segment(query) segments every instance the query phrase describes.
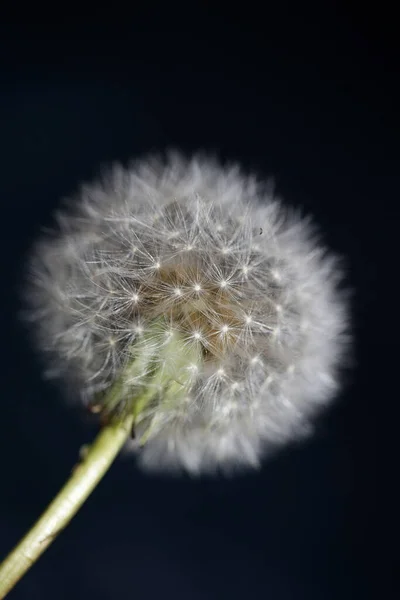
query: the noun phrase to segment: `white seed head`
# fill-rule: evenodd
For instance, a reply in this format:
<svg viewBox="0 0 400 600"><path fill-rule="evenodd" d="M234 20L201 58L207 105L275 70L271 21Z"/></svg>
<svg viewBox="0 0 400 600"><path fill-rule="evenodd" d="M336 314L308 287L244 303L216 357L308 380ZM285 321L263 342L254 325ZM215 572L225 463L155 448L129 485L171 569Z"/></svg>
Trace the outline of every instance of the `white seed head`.
<svg viewBox="0 0 400 600"><path fill-rule="evenodd" d="M131 443L144 467L160 469L181 466L193 473L219 467L258 465L261 458L281 444L302 437L317 409L332 398L337 389L338 373L347 349L347 303L339 287L343 278L336 259L317 244L310 222L290 212L252 177L244 176L237 167L224 168L212 160L196 157L187 161L175 153L164 162L151 159L139 162L126 169L116 165L103 180L82 187L80 194L60 212L55 233L40 239L33 253L27 299L40 348L48 355L49 372L69 382L84 402L90 402L113 383L132 358L135 347L143 338L160 356L172 334L177 331L188 354L200 347L202 361L185 364L186 380L191 388L164 403L161 392L143 417L143 423L152 422L143 448ZM152 323L162 318L167 335L146 339ZM143 382L149 371L130 375L136 386ZM177 365L174 380L178 386L182 373Z"/></svg>

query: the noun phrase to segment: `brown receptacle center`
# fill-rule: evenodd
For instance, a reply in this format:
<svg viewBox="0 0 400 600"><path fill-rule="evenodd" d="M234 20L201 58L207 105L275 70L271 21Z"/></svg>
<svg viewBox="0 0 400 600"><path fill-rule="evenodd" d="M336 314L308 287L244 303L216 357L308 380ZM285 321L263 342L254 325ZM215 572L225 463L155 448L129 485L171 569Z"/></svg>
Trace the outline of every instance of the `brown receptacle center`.
<svg viewBox="0 0 400 600"><path fill-rule="evenodd" d="M197 334L207 361L216 358L220 359L237 343L239 335L243 328L244 323L238 316L239 308L237 298L214 283L206 280L197 266L183 265L168 265L160 268L155 272L149 282L142 284L139 295L142 299L141 308L153 318L163 315L172 323L179 326L180 330L190 339Z"/></svg>

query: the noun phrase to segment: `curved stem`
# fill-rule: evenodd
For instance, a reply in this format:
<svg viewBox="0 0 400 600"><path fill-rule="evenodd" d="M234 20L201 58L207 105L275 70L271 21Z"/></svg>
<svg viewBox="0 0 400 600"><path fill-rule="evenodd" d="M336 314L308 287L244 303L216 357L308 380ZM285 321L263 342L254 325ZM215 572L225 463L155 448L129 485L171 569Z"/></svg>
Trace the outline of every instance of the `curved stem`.
<svg viewBox="0 0 400 600"><path fill-rule="evenodd" d="M120 423L111 423L103 428L85 455L82 462L74 469L70 478L36 523L0 566L0 600L9 592L35 562L56 537L66 526L82 505L104 475L121 449L130 434L134 419L134 415L128 415Z"/></svg>

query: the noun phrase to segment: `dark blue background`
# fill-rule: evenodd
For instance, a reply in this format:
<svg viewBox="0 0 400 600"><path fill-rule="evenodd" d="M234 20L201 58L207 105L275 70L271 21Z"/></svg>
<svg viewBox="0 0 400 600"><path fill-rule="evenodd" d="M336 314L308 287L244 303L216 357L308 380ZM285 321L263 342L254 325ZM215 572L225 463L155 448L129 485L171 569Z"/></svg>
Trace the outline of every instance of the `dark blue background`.
<svg viewBox="0 0 400 600"><path fill-rule="evenodd" d="M373 538L381 529L376 497L390 495L378 486L380 440L393 416L396 392L388 394L389 362L397 347L386 326L397 300L391 300L390 259L399 215L398 188L399 93L395 86L396 74L393 15L373 14L323 2L323 8L267 10L265 16L242 5L226 12L198 2L182 11L156 8L119 15L119 24L94 25L109 15L98 8L91 25L62 18L62 24L1 25L1 161L0 190L1 321L0 500L0 556L5 555L38 516L69 475L80 446L94 438L97 427L84 416L64 406L58 388L42 381L36 355L16 317L21 270L31 243L41 226L48 224L61 196L74 192L81 179L92 179L102 164L172 147L188 151L207 149L275 179L278 194L314 214L332 248L347 257L349 283L355 291L352 305L356 364L339 399L321 420L315 437L298 449L288 449L255 473L228 480L153 477L140 473L133 462L118 460L67 529L11 593L13 600L150 598L307 600L386 597L381 586L390 585L391 549Z"/></svg>

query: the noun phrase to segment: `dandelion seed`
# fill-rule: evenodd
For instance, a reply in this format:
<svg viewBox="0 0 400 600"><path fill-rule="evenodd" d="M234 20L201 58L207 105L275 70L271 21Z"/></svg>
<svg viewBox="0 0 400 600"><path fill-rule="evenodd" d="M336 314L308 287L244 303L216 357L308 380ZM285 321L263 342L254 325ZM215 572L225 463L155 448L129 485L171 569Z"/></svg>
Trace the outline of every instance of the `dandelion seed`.
<svg viewBox="0 0 400 600"><path fill-rule="evenodd" d="M281 279L281 275L278 270L273 270L271 273L272 276L275 281L279 282Z"/></svg>
<svg viewBox="0 0 400 600"><path fill-rule="evenodd" d="M261 361L260 357L256 355L256 356L251 357L250 359L250 363L254 365L254 364L261 363Z"/></svg>

